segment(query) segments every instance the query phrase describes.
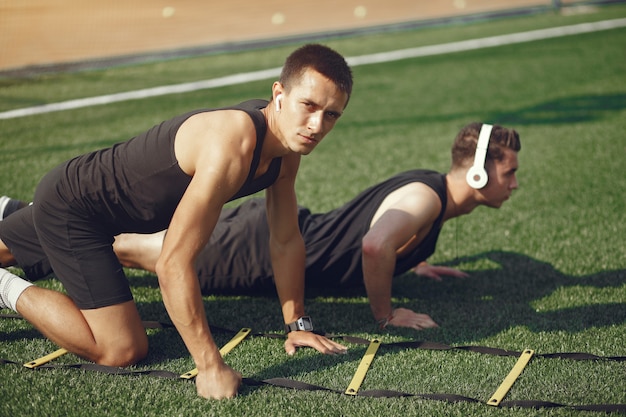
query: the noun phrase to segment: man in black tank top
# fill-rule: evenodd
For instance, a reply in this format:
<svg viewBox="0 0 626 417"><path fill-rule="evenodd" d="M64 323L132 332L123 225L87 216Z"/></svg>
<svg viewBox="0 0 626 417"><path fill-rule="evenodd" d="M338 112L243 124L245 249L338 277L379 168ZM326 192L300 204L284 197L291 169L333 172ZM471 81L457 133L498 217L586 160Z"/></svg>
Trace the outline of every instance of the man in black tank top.
<svg viewBox="0 0 626 417"><path fill-rule="evenodd" d="M199 396L218 399L235 396L242 376L224 363L209 329L194 268L198 253L211 236L223 205L231 200L266 188L268 235L276 287L281 303L284 323L291 329L285 343L286 353L293 354L298 346L310 346L324 353L343 353L345 347L312 332L304 310L304 273L305 251L296 216L295 179L301 156L309 154L333 127L347 105L352 90L352 74L344 58L330 48L320 45L304 45L287 58L279 81L273 82L271 101L253 100L233 107L195 111L168 120L125 142L80 156L64 163L46 175L37 188L32 205L22 209L0 222L0 262L2 266L19 265L31 280L52 273L63 283L68 295L38 287L0 268L0 308L11 308L19 313L56 344L82 357L104 365L127 366L147 356L148 340L122 268L112 248L115 236L121 233L152 233L168 228L155 266L165 306L199 370L195 381Z"/></svg>
<svg viewBox="0 0 626 417"><path fill-rule="evenodd" d="M481 124L473 123L463 128L458 134L452 148L452 167L446 175L432 171L416 170L401 173L367 189L341 207L326 213L313 214L306 208L299 208L299 223L306 247L306 286L331 289L365 284L374 316L381 326L392 325L421 329L438 326L428 315L391 307L391 279L410 270L440 281L442 275L465 276L462 272L449 268L428 265L425 261L434 252L441 227L446 220L469 213L477 206L499 207L517 186L515 174L517 167L517 153L521 148L518 133L495 125L491 132L485 167L488 173L487 185L479 189L472 188L465 178L473 162ZM210 240L198 257L196 268L203 293L229 292L242 293L272 287L274 278L265 242L269 233L263 200L250 200L238 207L223 212ZM163 234L149 235L122 235L117 238L114 247L124 266L154 271L154 262L160 250Z"/></svg>

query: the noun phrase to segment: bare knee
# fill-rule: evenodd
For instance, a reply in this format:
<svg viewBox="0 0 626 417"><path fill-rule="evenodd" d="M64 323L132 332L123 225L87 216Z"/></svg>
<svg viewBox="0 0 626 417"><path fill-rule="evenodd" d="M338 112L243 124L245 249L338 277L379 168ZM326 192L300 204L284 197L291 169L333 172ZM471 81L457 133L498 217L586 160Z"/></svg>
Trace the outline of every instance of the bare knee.
<svg viewBox="0 0 626 417"><path fill-rule="evenodd" d="M131 300L120 304L94 309L80 310L89 326L90 331L93 336L93 343L88 347L89 359L100 364L112 366L127 366L135 363L145 358L148 352L148 339L134 301Z"/></svg>
<svg viewBox="0 0 626 417"><path fill-rule="evenodd" d="M135 364L145 358L148 353L148 343L146 338L145 342L137 341L131 344L123 344L105 349L94 361L99 364L109 366L120 367L124 367Z"/></svg>

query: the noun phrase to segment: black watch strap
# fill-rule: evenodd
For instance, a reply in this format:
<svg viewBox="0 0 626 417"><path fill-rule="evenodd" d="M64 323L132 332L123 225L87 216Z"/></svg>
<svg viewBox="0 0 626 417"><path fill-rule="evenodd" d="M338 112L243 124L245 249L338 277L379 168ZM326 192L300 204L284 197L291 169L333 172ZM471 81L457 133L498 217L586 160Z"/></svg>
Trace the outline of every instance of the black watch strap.
<svg viewBox="0 0 626 417"><path fill-rule="evenodd" d="M313 331L313 325L310 316L302 316L295 321L287 324L285 324L285 332L288 333L292 331Z"/></svg>

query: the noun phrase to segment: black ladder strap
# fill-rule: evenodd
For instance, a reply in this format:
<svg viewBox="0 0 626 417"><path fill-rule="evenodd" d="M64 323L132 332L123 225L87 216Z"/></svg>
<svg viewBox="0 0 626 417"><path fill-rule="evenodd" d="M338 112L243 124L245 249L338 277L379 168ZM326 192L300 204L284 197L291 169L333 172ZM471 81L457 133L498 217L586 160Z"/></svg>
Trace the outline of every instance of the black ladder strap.
<svg viewBox="0 0 626 417"><path fill-rule="evenodd" d="M36 367L30 370L53 369L77 369L104 373L110 375L133 376L146 376L185 381L191 381L187 379L181 378L179 374L169 371L148 369L144 370L137 370L113 367L89 363L77 363L75 364L47 364ZM502 401L498 407L513 407L538 409L545 408L567 408L581 411L612 412L626 413L626 404L605 404L569 405L539 400L517 400L513 401ZM375 398L387 398L410 397L421 399L457 403L462 402L487 404L477 399L456 394L434 393L408 393L399 391L378 389L378 390L359 391L356 396ZM249 378L243 378L242 383L248 386L256 386L267 385L275 387L305 391L326 391L338 394L345 395L343 391L329 388L287 378L275 378L260 380ZM17 362L0 358L0 364L10 364L21 365Z"/></svg>

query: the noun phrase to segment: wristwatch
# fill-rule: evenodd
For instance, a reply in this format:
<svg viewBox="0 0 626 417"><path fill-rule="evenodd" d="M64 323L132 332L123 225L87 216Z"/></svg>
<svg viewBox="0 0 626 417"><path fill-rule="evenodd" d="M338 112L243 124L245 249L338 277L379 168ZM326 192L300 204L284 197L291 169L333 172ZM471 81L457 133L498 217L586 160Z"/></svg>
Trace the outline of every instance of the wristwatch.
<svg viewBox="0 0 626 417"><path fill-rule="evenodd" d="M285 324L285 332L288 333L292 331L313 331L313 326L311 318L308 316L302 316L295 321L291 323Z"/></svg>

